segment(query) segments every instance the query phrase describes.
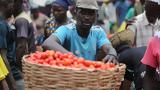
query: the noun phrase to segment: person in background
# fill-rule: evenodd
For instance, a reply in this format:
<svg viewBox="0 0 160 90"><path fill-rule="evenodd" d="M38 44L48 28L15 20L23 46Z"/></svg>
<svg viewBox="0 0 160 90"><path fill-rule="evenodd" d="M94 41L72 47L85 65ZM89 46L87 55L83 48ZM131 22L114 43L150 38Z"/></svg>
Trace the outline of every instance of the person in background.
<svg viewBox="0 0 160 90"><path fill-rule="evenodd" d="M19 90L24 90L24 83L22 75L22 73L16 63L16 30L14 24L13 8L13 3L10 3L6 9L7 13L6 14L6 22L8 23L9 27L9 31L7 37L8 38L7 43L7 58L9 62L11 69L11 71L16 82L17 88Z"/></svg>
<svg viewBox="0 0 160 90"><path fill-rule="evenodd" d="M76 17L75 18L76 13L76 0L70 0L71 3L70 3L67 13L67 18L73 22L74 23L76 23L76 19L75 21Z"/></svg>
<svg viewBox="0 0 160 90"><path fill-rule="evenodd" d="M120 0L116 1L116 6L115 4L116 8L116 10L118 25L118 27L120 27L122 23L125 19L125 17L127 13L130 8L131 4L132 6L132 1L130 0Z"/></svg>
<svg viewBox="0 0 160 90"><path fill-rule="evenodd" d="M116 6L116 2L118 1L114 0L104 0L105 8L105 13L108 19L109 23L109 29L110 31L108 32L112 33L116 31L117 25L117 17Z"/></svg>
<svg viewBox="0 0 160 90"><path fill-rule="evenodd" d="M116 61L117 55L115 50L112 46L106 35L104 31L101 27L97 26L94 26L94 24L96 20L98 7L97 2L96 0L77 0L76 5L76 17L77 23L71 23L60 27L47 39L46 39L42 45L44 49L50 49L64 53L72 52L75 55L79 57L82 57L88 60L96 60L96 52L98 49L102 49L105 53L106 56L104 57L102 61L105 62L110 62L117 63L117 59Z"/></svg>
<svg viewBox="0 0 160 90"><path fill-rule="evenodd" d="M141 59L142 59L146 50L146 46L142 47L137 47L139 48L133 47L132 46L134 36L132 31L128 30L124 30L124 31L114 34L110 39L113 46L116 50L118 54L118 62L120 63L124 63L127 67L126 66L126 71L124 76L124 80L121 85L120 90L132 90L131 87L134 88L132 85L132 81L134 83L135 87L136 90L142 90L143 88L143 80L145 72L145 65L141 63ZM126 35L125 37L124 39L124 35ZM117 37L118 36L120 37Z"/></svg>
<svg viewBox="0 0 160 90"><path fill-rule="evenodd" d="M147 46L147 41L148 43L149 38L153 36L156 30L157 31L159 28L160 30L160 24L158 22L159 13L160 9L160 4L157 2L160 0L146 0L145 7L145 11L141 14L135 17L133 21L130 23L129 24L131 25L127 25L127 27L126 28L133 31L135 35L135 39L133 45L134 46L136 47Z"/></svg>
<svg viewBox="0 0 160 90"><path fill-rule="evenodd" d="M8 89L12 90L17 90L16 84L14 79L13 76L12 71L11 73L11 68L9 64L9 62L7 58L7 54L9 53L7 53L9 46L8 42L11 38L8 37L9 33L10 30L8 25L6 21L7 13L8 12L6 8L9 8L7 7L9 3L10 2L4 1L0 1L0 42L1 40L0 47L0 55L1 55L4 62L9 72L9 73L6 77L5 79L8 85L8 88L7 87L3 87L4 89L4 90Z"/></svg>
<svg viewBox="0 0 160 90"><path fill-rule="evenodd" d="M52 11L53 17L52 17L46 22L44 36L45 36L44 40L50 36L59 26L66 24L71 23L71 20L67 18L67 11L70 4L70 1L68 0L55 0L52 4L52 9L51 7Z"/></svg>
<svg viewBox="0 0 160 90"><path fill-rule="evenodd" d="M135 16L139 15L139 14L143 13L144 9L145 0L135 0L135 6L134 4L135 12Z"/></svg>
<svg viewBox="0 0 160 90"><path fill-rule="evenodd" d="M141 61L142 63L146 65L146 73L144 79L144 90L160 90L160 50L159 52L160 46L160 31L159 31L155 33L155 36L150 38L147 49L143 58ZM156 74L157 73L159 74Z"/></svg>
<svg viewBox="0 0 160 90"><path fill-rule="evenodd" d="M25 11L20 7L22 7L22 3L24 2L17 0L15 0L14 5L14 12L15 20L16 36L16 59L17 65L22 72L22 57L26 54L34 52L36 50L35 45L35 41L34 30L35 32L33 25L31 17L28 12L30 11Z"/></svg>
<svg viewBox="0 0 160 90"><path fill-rule="evenodd" d="M35 32L36 46L36 50L41 51L41 44L43 41L44 37L45 23L48 19L48 17L44 14L42 12L40 8L38 7L39 8L35 8L31 9L31 11L33 22L35 26L36 32Z"/></svg>
<svg viewBox="0 0 160 90"><path fill-rule="evenodd" d="M135 0L131 0L132 2L129 9L128 10L128 11L125 17L124 21L130 20L135 16L135 12L136 12L134 7L135 3Z"/></svg>
<svg viewBox="0 0 160 90"><path fill-rule="evenodd" d="M109 26L109 22L107 14L105 12L105 5L103 0L97 0L97 1L99 8L97 18L96 24L100 26L104 29L107 34L111 33L110 32Z"/></svg>

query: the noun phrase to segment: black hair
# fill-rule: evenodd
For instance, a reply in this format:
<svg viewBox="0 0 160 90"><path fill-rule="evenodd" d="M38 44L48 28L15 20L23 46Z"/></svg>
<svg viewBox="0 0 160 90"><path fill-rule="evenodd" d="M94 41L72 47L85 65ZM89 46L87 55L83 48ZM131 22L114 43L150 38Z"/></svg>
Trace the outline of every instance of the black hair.
<svg viewBox="0 0 160 90"><path fill-rule="evenodd" d="M13 13L15 17L20 14L23 10L22 9L22 5L23 1L21 0L14 0L14 6L13 4L14 12Z"/></svg>
<svg viewBox="0 0 160 90"><path fill-rule="evenodd" d="M151 8L160 6L159 4L158 6L158 3L152 1L146 0L145 3L145 9L146 11L150 9Z"/></svg>
<svg viewBox="0 0 160 90"><path fill-rule="evenodd" d="M2 1L0 0L0 7L1 17L5 17L6 15L6 9L5 11L7 4L7 2L6 1Z"/></svg>
<svg viewBox="0 0 160 90"><path fill-rule="evenodd" d="M14 12L14 8L13 7L14 3L12 2L11 2L7 5L6 12L6 18L10 18L13 14Z"/></svg>
<svg viewBox="0 0 160 90"><path fill-rule="evenodd" d="M14 3L12 1L8 0L2 0L4 1L0 0L0 12L2 13L2 17L7 18L11 17L13 14L13 5Z"/></svg>
<svg viewBox="0 0 160 90"><path fill-rule="evenodd" d="M145 4L145 0L140 0L140 2L143 6Z"/></svg>

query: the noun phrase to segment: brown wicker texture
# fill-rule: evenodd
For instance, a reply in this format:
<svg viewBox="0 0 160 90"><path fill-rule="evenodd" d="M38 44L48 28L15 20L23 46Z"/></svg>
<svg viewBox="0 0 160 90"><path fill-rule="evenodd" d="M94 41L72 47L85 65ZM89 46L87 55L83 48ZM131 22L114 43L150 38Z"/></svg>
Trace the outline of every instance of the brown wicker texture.
<svg viewBox="0 0 160 90"><path fill-rule="evenodd" d="M129 44L129 45L133 44L134 40L134 32L130 30L124 30L124 31L116 33L110 38L110 40L113 46L114 47L118 46L120 43L125 42Z"/></svg>
<svg viewBox="0 0 160 90"><path fill-rule="evenodd" d="M45 66L43 65L32 64L25 59L26 57L25 55L23 58L23 68L25 84L25 90L119 90L120 85L124 75L126 66L123 64L117 65L115 69L111 71L107 70L106 71L96 70L91 70L73 69L69 69L58 67Z"/></svg>

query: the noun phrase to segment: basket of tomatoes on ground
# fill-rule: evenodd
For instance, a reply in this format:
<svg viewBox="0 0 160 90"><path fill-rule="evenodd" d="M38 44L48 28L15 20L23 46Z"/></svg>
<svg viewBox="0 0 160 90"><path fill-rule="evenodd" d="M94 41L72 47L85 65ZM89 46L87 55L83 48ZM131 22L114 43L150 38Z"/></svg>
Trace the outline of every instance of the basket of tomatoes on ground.
<svg viewBox="0 0 160 90"><path fill-rule="evenodd" d="M123 64L116 65L112 63L105 63L98 61L85 60L84 58L78 57L77 57L71 53L67 53L63 54L63 53L57 51L57 52L50 50L46 50L48 51L42 52L38 51L34 53L27 55L23 57L23 69L25 84L25 89L28 90L119 90L120 85L125 73L125 65Z"/></svg>

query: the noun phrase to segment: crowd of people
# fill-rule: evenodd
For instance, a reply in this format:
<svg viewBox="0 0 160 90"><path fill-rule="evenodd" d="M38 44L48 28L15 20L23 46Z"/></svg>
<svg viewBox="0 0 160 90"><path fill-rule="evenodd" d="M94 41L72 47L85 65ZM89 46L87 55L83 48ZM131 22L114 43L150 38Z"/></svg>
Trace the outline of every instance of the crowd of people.
<svg viewBox="0 0 160 90"><path fill-rule="evenodd" d="M0 90L25 90L25 86L23 77L22 58L24 55L38 51L52 50L59 51L65 53L72 52L76 56L85 58L86 60L101 61L105 63L110 62L116 64L123 63L127 66L125 75L121 85L120 90L160 90L160 49L160 0L48 0L44 0L43 4L39 4L35 5L32 2L37 0L0 0ZM119 44L114 45L110 39L116 36L121 37L122 32L125 36L126 31L130 31L133 35L133 37L125 37L128 39L120 40ZM52 3L46 3L50 1Z"/></svg>

